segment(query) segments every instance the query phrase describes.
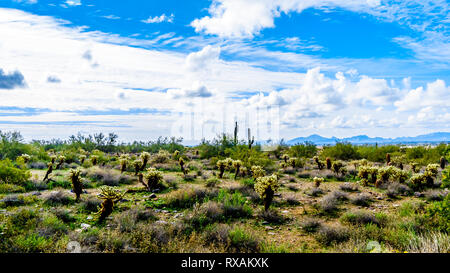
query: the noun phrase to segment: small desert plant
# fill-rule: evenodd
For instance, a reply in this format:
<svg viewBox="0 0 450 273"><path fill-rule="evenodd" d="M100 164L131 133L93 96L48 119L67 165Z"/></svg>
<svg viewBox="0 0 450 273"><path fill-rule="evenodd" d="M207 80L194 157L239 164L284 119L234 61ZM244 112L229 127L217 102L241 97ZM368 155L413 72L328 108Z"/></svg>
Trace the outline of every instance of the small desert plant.
<svg viewBox="0 0 450 273"><path fill-rule="evenodd" d="M351 198L351 203L358 206L368 207L369 206L372 199L369 194L363 193L361 193L355 196L356 197Z"/></svg>
<svg viewBox="0 0 450 273"><path fill-rule="evenodd" d="M76 202L78 202L83 189L83 185L80 177L81 171L80 169L76 169L76 170L71 169L69 173L69 177L72 183L73 192L75 193L76 197Z"/></svg>
<svg viewBox="0 0 450 273"><path fill-rule="evenodd" d="M112 212L114 207L115 202L116 202L122 199L126 192L120 192L120 191L108 186L104 186L100 188L101 192L98 197L104 201L102 202L100 210L96 213L100 215L98 221L101 222L105 220Z"/></svg>
<svg viewBox="0 0 450 273"><path fill-rule="evenodd" d="M404 196L410 195L412 191L408 186L398 183L390 183L388 187L386 193L388 197L394 197L398 195L406 195Z"/></svg>
<svg viewBox="0 0 450 273"><path fill-rule="evenodd" d="M349 192L353 192L358 191L358 186L352 183L348 182L345 183L339 186L340 190Z"/></svg>
<svg viewBox="0 0 450 273"><path fill-rule="evenodd" d="M320 184L324 182L324 178L318 177L314 177L313 179L315 187L318 188L320 187Z"/></svg>
<svg viewBox="0 0 450 273"><path fill-rule="evenodd" d="M263 200L264 204L264 209L267 211L269 208L270 204L271 204L275 193L279 187L278 178L275 173L270 176L260 177L259 176L256 180L255 186L255 190L260 196Z"/></svg>
<svg viewBox="0 0 450 273"><path fill-rule="evenodd" d="M306 232L311 233L316 232L321 226L322 225L320 221L316 219L312 218L308 218L306 219L300 223L301 228Z"/></svg>
<svg viewBox="0 0 450 273"><path fill-rule="evenodd" d="M187 171L184 167L184 160L181 156L178 161L179 161L180 166L181 170L183 173L184 174L186 175L187 173Z"/></svg>
<svg viewBox="0 0 450 273"><path fill-rule="evenodd" d="M340 243L346 241L350 238L350 235L349 230L341 226L326 226L324 225L320 227L320 228L316 238L321 243L325 245L329 245L334 242L336 243Z"/></svg>
<svg viewBox="0 0 450 273"><path fill-rule="evenodd" d="M334 163L333 161L332 168L333 172L337 175L340 173L341 169L342 168L344 167L343 163L340 161L335 161Z"/></svg>
<svg viewBox="0 0 450 273"><path fill-rule="evenodd" d="M29 162L31 158L31 156L27 154L23 154L20 156L23 160L23 161L25 164Z"/></svg>
<svg viewBox="0 0 450 273"><path fill-rule="evenodd" d="M79 156L79 158L81 165L84 164L86 157L87 156L83 154Z"/></svg>
<svg viewBox="0 0 450 273"><path fill-rule="evenodd" d="M285 161L283 162L287 164L289 159L289 155L285 154L283 154L281 158Z"/></svg>

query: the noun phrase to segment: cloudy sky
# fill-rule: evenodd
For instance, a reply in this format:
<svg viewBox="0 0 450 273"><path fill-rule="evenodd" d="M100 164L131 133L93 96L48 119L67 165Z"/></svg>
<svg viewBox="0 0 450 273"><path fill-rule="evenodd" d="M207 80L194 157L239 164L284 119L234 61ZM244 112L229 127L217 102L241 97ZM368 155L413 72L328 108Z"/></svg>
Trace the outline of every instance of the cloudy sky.
<svg viewBox="0 0 450 273"><path fill-rule="evenodd" d="M238 121L240 138L246 138L247 126L258 139L286 139L313 134L341 137L363 134L386 137L411 136L439 131L450 131L450 69L449 2L445 0L419 1L347 0L235 0L149 1L73 0L0 0L0 131L19 130L27 140L36 139L67 138L72 134L80 133L116 132L123 141L155 139L159 136L182 136L186 140L210 138L222 132L232 133L234 121Z"/></svg>

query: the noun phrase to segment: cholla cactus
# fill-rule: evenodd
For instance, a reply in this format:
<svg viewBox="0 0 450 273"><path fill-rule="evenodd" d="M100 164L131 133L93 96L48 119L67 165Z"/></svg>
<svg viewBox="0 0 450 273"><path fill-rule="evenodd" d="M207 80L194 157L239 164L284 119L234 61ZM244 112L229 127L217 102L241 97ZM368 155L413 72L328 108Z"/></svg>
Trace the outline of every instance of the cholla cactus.
<svg viewBox="0 0 450 273"><path fill-rule="evenodd" d="M140 170L142 165L142 161L140 160L134 160L133 163L132 163L135 170L135 175L137 176Z"/></svg>
<svg viewBox="0 0 450 273"><path fill-rule="evenodd" d="M180 153L178 150L175 150L173 154L173 158L174 160L178 160Z"/></svg>
<svg viewBox="0 0 450 273"><path fill-rule="evenodd" d="M140 157L142 161L142 164L141 169L143 170L145 169L149 159L150 159L150 155L149 153L144 151L144 152L141 153Z"/></svg>
<svg viewBox="0 0 450 273"><path fill-rule="evenodd" d="M226 168L230 169L232 167L233 163L233 159L229 158L227 158L223 161L226 163Z"/></svg>
<svg viewBox="0 0 450 273"><path fill-rule="evenodd" d="M389 178L394 177L398 169L392 166L388 166L386 167L382 167L378 169L378 178L383 182L388 182Z"/></svg>
<svg viewBox="0 0 450 273"><path fill-rule="evenodd" d="M368 160L366 159L361 159L363 160L359 160L361 161L359 162L361 166L368 166L369 164Z"/></svg>
<svg viewBox="0 0 450 273"><path fill-rule="evenodd" d="M56 155L52 155L54 154L50 155L51 163L54 164L55 164L56 158L57 158Z"/></svg>
<svg viewBox="0 0 450 273"><path fill-rule="evenodd" d="M339 171L341 175L341 176L345 176L348 172L348 169L344 166L342 167L341 167Z"/></svg>
<svg viewBox="0 0 450 273"><path fill-rule="evenodd" d="M386 163L389 165L391 161L391 157L389 153L387 153L386 156Z"/></svg>
<svg viewBox="0 0 450 273"><path fill-rule="evenodd" d="M183 173L184 174L188 173L187 172L187 171L184 167L184 160L181 156L179 159L179 163L181 168L181 170Z"/></svg>
<svg viewBox="0 0 450 273"><path fill-rule="evenodd" d="M248 171L247 167L243 166L240 168L240 171L241 175L245 177L246 176L248 175Z"/></svg>
<svg viewBox="0 0 450 273"><path fill-rule="evenodd" d="M21 157L22 158L24 163L28 163L30 161L31 157L30 155L26 154L22 154Z"/></svg>
<svg viewBox="0 0 450 273"><path fill-rule="evenodd" d="M325 182L324 181L324 178L320 177L314 177L313 180L316 188L319 188L321 183Z"/></svg>
<svg viewBox="0 0 450 273"><path fill-rule="evenodd" d="M95 155L91 155L90 158L93 165L94 166L96 166L98 162L99 156Z"/></svg>
<svg viewBox="0 0 450 273"><path fill-rule="evenodd" d="M282 156L282 160L283 159L286 164L289 159L289 155L287 154L283 154Z"/></svg>
<svg viewBox="0 0 450 273"><path fill-rule="evenodd" d="M290 158L288 162L289 162L289 163L292 167L293 168L297 167L296 166L297 160L297 158L293 157L294 158Z"/></svg>
<svg viewBox="0 0 450 273"><path fill-rule="evenodd" d="M368 167L370 176L371 176L371 183L374 184L376 183L377 178L378 174L378 170L380 170L376 167Z"/></svg>
<svg viewBox="0 0 450 273"><path fill-rule="evenodd" d="M339 174L340 171L343 166L344 166L342 162L340 161L335 161L334 163L333 161L332 167L333 171L337 174Z"/></svg>
<svg viewBox="0 0 450 273"><path fill-rule="evenodd" d="M147 169L147 173L143 175L146 181L146 182L143 183L146 188L150 191L154 189L163 182L163 177L162 172L159 171L152 167Z"/></svg>
<svg viewBox="0 0 450 273"><path fill-rule="evenodd" d="M119 161L121 168L121 173L122 173L126 170L129 158L129 155L128 154L124 154L120 156Z"/></svg>
<svg viewBox="0 0 450 273"><path fill-rule="evenodd" d="M434 178L436 178L439 172L438 170L439 166L438 164L429 164L426 168L424 174L426 181L427 186L429 187L433 186Z"/></svg>
<svg viewBox="0 0 450 273"><path fill-rule="evenodd" d="M60 169L60 168L65 161L66 157L64 155L60 155L58 159L59 159L59 161L56 167L56 169Z"/></svg>
<svg viewBox="0 0 450 273"><path fill-rule="evenodd" d="M369 172L369 168L371 167L363 166L363 165L358 168L358 172L357 176L362 179L368 179L368 177L370 173Z"/></svg>
<svg viewBox="0 0 450 273"><path fill-rule="evenodd" d="M411 187L415 190L419 190L424 188L426 182L426 178L424 174L415 174L410 178L409 182L410 180Z"/></svg>
<svg viewBox="0 0 450 273"><path fill-rule="evenodd" d="M227 165L227 163L223 160L218 160L216 164L219 170L219 178L222 178L223 176L223 174Z"/></svg>
<svg viewBox="0 0 450 273"><path fill-rule="evenodd" d="M326 159L326 166L329 171L332 167L331 159L328 157Z"/></svg>
<svg viewBox="0 0 450 273"><path fill-rule="evenodd" d="M254 185L255 190L260 196L263 199L265 212L269 209L269 208L274 196L274 193L278 190L279 186L277 174L273 174L270 176L258 177L256 180L255 187Z"/></svg>
<svg viewBox="0 0 450 273"><path fill-rule="evenodd" d="M75 169L77 170L71 169L69 173L69 177L72 183L73 192L75 193L76 197L76 201L78 202L83 189L83 185L80 177L81 171L80 169Z"/></svg>
<svg viewBox="0 0 450 273"><path fill-rule="evenodd" d="M79 159L81 164L84 164L86 157L87 156L83 154L79 156Z"/></svg>
<svg viewBox="0 0 450 273"><path fill-rule="evenodd" d="M324 163L321 161L320 161L318 156L314 156L313 159L317 165L319 170L321 170L325 167L325 163Z"/></svg>
<svg viewBox="0 0 450 273"><path fill-rule="evenodd" d="M281 162L280 165L281 168L284 169L288 166L287 163L283 162Z"/></svg>
<svg viewBox="0 0 450 273"><path fill-rule="evenodd" d="M419 172L418 171L418 168L419 164L415 162L411 162L413 163L410 163L412 171L415 173Z"/></svg>
<svg viewBox="0 0 450 273"><path fill-rule="evenodd" d="M251 169L252 175L255 180L260 177L266 176L265 175L265 170L260 166L252 166Z"/></svg>
<svg viewBox="0 0 450 273"><path fill-rule="evenodd" d="M100 222L104 221L112 212L114 207L115 202L116 202L122 199L126 192L121 192L109 186L104 186L100 188L101 192L98 196L100 199L104 200L99 211L96 213L101 215L100 216L98 220Z"/></svg>
<svg viewBox="0 0 450 273"><path fill-rule="evenodd" d="M52 173L53 169L53 163L49 162L51 163L48 163L48 168L45 176L43 180L44 181L49 180L49 175Z"/></svg>
<svg viewBox="0 0 450 273"><path fill-rule="evenodd" d="M408 172L405 171L401 169L393 169L395 170L393 174L393 178L399 182L400 183L405 183L409 176Z"/></svg>
<svg viewBox="0 0 450 273"><path fill-rule="evenodd" d="M232 163L232 164L235 169L235 179L239 176L241 165L242 167L242 161L240 160L234 160Z"/></svg>

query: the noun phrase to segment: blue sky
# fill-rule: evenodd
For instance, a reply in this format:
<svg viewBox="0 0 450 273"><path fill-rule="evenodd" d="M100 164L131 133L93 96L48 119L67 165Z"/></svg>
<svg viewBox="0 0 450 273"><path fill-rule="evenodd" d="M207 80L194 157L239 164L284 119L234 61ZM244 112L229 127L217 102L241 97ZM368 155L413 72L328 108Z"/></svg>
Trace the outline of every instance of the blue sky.
<svg viewBox="0 0 450 273"><path fill-rule="evenodd" d="M160 135L179 135L187 139L210 138L223 131L231 132L230 125L238 120L243 128L273 124L275 131L257 130L261 139L270 137L287 139L314 134L342 137L363 134L374 136L396 137L448 130L450 118L450 62L448 1L428 1L337 0L321 1L280 0L152 1L94 1L0 0L0 130L20 130L27 139L67 137L78 132L116 132L125 140L156 138ZM273 108L277 108L276 117L254 118L252 113Z"/></svg>

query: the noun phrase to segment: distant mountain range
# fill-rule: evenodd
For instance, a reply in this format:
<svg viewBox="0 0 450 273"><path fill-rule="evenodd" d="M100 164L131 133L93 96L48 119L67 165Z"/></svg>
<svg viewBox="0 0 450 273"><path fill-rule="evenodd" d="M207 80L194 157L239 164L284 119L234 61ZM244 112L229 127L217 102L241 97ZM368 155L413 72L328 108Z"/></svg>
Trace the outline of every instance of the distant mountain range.
<svg viewBox="0 0 450 273"><path fill-rule="evenodd" d="M414 137L408 137L388 138L376 137L372 138L365 135L361 135L345 138L338 138L334 137L328 138L315 134L307 137L299 137L285 142L289 145L293 145L307 141L311 142L317 145L332 145L338 142L349 142L353 144L410 144L433 143L450 142L450 132L437 132L435 133L421 135Z"/></svg>

